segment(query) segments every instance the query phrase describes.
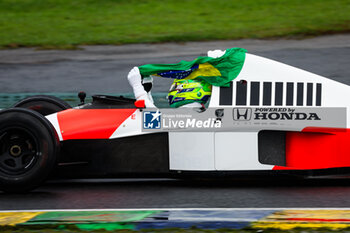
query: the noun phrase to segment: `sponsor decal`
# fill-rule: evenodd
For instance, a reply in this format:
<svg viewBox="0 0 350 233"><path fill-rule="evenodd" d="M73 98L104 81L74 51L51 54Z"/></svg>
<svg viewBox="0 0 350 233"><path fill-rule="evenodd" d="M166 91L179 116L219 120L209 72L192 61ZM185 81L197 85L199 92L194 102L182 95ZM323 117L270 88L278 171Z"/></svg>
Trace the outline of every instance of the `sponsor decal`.
<svg viewBox="0 0 350 233"><path fill-rule="evenodd" d="M305 112L291 108L255 108L254 111L250 108L233 108L233 120L235 121L239 121L262 120L269 120L273 121L280 120L321 120L320 116L315 112Z"/></svg>
<svg viewBox="0 0 350 233"><path fill-rule="evenodd" d="M160 129L161 127L161 114L159 110L155 111L145 111L143 114L143 128L146 129Z"/></svg>
<svg viewBox="0 0 350 233"><path fill-rule="evenodd" d="M307 127L330 128L334 128L345 129L347 120L346 109L337 107L329 108L313 107L309 108L301 107L245 107L223 108L209 108L204 111L198 111L194 108L182 108L162 109L160 110L154 109L143 112L143 131L176 131L207 132L254 132L262 130L277 130L300 131Z"/></svg>
<svg viewBox="0 0 350 233"><path fill-rule="evenodd" d="M222 119L224 116L224 109L218 109L216 110L215 111L216 121L222 121Z"/></svg>
<svg viewBox="0 0 350 233"><path fill-rule="evenodd" d="M189 118L185 120L180 120L169 118L167 119L163 119L163 128L167 128L169 129L173 128L177 129L176 128L182 129L180 128L220 128L221 126L221 121L218 121L214 118L210 118L206 120L202 120L193 118Z"/></svg>
<svg viewBox="0 0 350 233"><path fill-rule="evenodd" d="M251 118L252 113L252 109L250 108L234 108L233 111L233 120L236 121L249 121Z"/></svg>
<svg viewBox="0 0 350 233"><path fill-rule="evenodd" d="M321 120L317 113L313 112L309 112L297 111L293 108L256 108L253 115L254 115L254 120L273 120L271 121L278 120Z"/></svg>
<svg viewBox="0 0 350 233"><path fill-rule="evenodd" d="M143 130L152 130L156 129L161 130L176 130L181 129L192 130L211 129L220 128L222 125L221 119L223 116L223 108L216 112L217 117L212 116L193 111L192 109L177 109L174 113L174 109L162 109L162 114L159 110L155 111L145 111L143 114Z"/></svg>

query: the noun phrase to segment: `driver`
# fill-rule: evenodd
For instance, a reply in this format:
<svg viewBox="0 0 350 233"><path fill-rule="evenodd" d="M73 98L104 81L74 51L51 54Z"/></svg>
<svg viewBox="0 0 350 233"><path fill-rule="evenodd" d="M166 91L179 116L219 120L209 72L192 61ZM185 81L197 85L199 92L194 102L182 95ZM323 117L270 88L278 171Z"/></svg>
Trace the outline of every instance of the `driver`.
<svg viewBox="0 0 350 233"><path fill-rule="evenodd" d="M195 80L179 79L175 79L169 90L168 97L169 105L174 108L181 107L186 107L203 108L205 103L206 103L211 95L212 86L204 81ZM144 84L152 82L153 78L149 77L142 79L140 72L138 67L134 67L128 74L128 80L133 89L134 95L137 100L144 100L146 108L155 108L156 106L154 105L152 96L150 91L147 92L144 88Z"/></svg>
<svg viewBox="0 0 350 233"><path fill-rule="evenodd" d="M144 87L146 83L152 83L153 79L152 76L162 77L167 78L173 78L174 81L170 88L168 95L168 99L170 107L178 108L179 107L186 107L199 108L204 110L206 108L204 106L210 98L212 89L212 85L204 80L198 79L189 79L190 74L198 68L198 65L195 65L188 70L170 70L159 73L155 75L150 76L142 78L142 76L138 67L134 67L128 74L128 80L133 90L136 100L144 100L146 108L157 108L154 104L152 96L150 90L146 91ZM208 51L207 56L211 58L218 58L224 55L226 51L216 50Z"/></svg>

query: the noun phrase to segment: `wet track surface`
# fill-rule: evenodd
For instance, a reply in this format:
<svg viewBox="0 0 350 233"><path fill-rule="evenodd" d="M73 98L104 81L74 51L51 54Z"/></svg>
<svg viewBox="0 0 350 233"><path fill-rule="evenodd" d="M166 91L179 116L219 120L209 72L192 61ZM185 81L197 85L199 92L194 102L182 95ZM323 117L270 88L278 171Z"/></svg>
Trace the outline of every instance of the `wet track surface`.
<svg viewBox="0 0 350 233"><path fill-rule="evenodd" d="M248 181L238 180L221 182L215 181L190 181L153 179L148 180L126 179L118 179L114 180L94 180L90 181L82 180L49 183L28 194L0 194L0 210L34 209L84 209L107 208L241 208L302 207L350 207L350 179L330 180L326 179L308 180L294 180L270 181L266 180L254 181Z"/></svg>
<svg viewBox="0 0 350 233"><path fill-rule="evenodd" d="M113 48L100 47L101 51L90 50L61 52L43 51L34 52L29 49L8 51L0 51L0 93L45 92L76 92L82 90L92 93L112 93L131 92L125 77L127 73L133 66L147 63L168 63L175 62L181 59L192 59L204 51L215 48L236 47L245 47L251 53L263 56L289 64L344 83L350 85L350 36L345 35L320 39L314 39L303 41L245 41L216 43L212 42L182 45L149 45L142 49L140 45ZM143 180L117 179L119 180L95 180L57 181L49 183L28 194L8 194L0 193L0 210L40 209L107 208L195 208L220 207L227 208L250 207L350 207L350 179L289 180L275 181L264 180L254 181L236 180L223 182L213 181L187 182L189 181L157 179ZM168 89L170 81L162 79L155 84L155 91L164 91ZM158 47L163 52L155 53ZM177 49L182 46L187 48Z"/></svg>
<svg viewBox="0 0 350 233"><path fill-rule="evenodd" d="M84 90L87 94L106 93L122 93L131 92L126 76L132 67L150 63L174 63L180 60L191 60L200 55L205 55L206 51L212 49L225 49L231 47L242 47L247 49L249 53L255 54L279 61L350 85L350 71L349 67L350 55L350 35L338 35L302 40L270 40L266 41L254 40L248 40L213 42L193 42L182 44L166 44L86 47L85 50L71 51L46 51L30 49L24 49L0 51L0 93L47 92L77 92ZM165 92L170 88L171 79L159 79L154 81L153 92Z"/></svg>

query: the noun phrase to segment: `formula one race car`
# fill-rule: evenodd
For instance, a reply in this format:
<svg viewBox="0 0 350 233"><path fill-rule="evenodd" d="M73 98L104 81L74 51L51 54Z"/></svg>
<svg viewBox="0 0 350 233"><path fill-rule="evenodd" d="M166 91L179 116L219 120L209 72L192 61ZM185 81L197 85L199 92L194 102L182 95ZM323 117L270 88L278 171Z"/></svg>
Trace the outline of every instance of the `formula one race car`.
<svg viewBox="0 0 350 233"><path fill-rule="evenodd" d="M199 177L205 174L234 174L239 172L303 174L312 171L321 175L323 171L329 173L350 172L345 168L350 167L350 150L347 144L350 140L350 135L347 125L349 121L348 113L350 94L348 86L337 82L281 63L246 53L245 63L238 77L232 81L229 87L213 87L209 106L206 111L196 111L192 109L146 109L142 101L127 98L101 95L95 95L92 102L72 108L62 100L49 96L35 96L24 99L11 108L0 111L0 189L9 192L19 192L31 190L44 182L55 169L55 174L67 177L99 177L152 176L173 177L193 175Z"/></svg>

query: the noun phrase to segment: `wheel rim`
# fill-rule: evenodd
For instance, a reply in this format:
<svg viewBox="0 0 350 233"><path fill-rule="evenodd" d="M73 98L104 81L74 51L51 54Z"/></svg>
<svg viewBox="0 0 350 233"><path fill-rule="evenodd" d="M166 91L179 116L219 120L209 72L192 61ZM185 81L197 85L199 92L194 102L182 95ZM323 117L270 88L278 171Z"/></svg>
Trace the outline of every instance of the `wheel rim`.
<svg viewBox="0 0 350 233"><path fill-rule="evenodd" d="M40 153L39 149L38 142L31 132L23 128L9 128L4 130L0 131L0 171L12 175L19 175L24 173L31 169L36 162Z"/></svg>

